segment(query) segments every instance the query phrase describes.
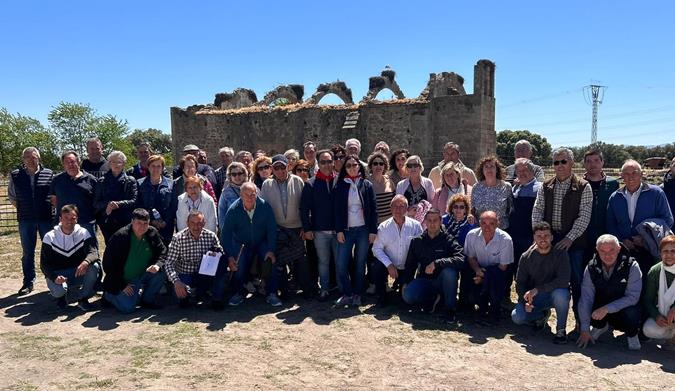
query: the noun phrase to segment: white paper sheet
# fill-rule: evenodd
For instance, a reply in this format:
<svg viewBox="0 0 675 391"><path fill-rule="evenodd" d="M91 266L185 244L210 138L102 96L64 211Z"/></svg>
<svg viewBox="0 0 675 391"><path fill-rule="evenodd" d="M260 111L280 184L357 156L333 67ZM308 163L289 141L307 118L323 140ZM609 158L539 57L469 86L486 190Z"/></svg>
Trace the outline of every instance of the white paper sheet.
<svg viewBox="0 0 675 391"><path fill-rule="evenodd" d="M218 253L208 252L203 256L200 266L199 274L210 276L215 276L219 263L222 253L216 252Z"/></svg>

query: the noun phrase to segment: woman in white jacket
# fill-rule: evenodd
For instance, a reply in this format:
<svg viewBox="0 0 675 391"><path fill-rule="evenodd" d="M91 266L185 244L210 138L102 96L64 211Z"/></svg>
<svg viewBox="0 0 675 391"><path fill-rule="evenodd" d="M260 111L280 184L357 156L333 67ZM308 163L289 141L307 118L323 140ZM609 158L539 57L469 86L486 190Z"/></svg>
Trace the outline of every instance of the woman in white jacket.
<svg viewBox="0 0 675 391"><path fill-rule="evenodd" d="M413 155L406 160L405 166L408 173L408 178L401 180L396 187L396 193L405 196L410 206L415 206L423 200L425 200L432 203L435 191L434 186L431 180L421 175L424 170L424 167L419 156Z"/></svg>
<svg viewBox="0 0 675 391"><path fill-rule="evenodd" d="M190 177L185 180L185 192L178 197L178 203L176 215L176 225L178 232L187 227L187 217L192 210L203 212L205 220L205 228L216 233L217 222L216 209L215 203L208 193L203 190L203 186L198 177Z"/></svg>

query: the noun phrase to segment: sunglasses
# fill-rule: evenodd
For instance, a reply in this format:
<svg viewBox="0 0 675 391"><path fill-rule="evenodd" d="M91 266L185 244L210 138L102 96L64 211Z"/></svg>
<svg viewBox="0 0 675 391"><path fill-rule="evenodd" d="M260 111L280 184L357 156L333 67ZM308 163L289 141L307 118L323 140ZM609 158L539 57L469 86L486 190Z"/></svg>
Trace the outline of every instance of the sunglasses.
<svg viewBox="0 0 675 391"><path fill-rule="evenodd" d="M371 162L371 165L374 166L383 166L386 164L383 162L378 161L375 161Z"/></svg>
<svg viewBox="0 0 675 391"><path fill-rule="evenodd" d="M272 166L266 165L264 166L259 166L257 167L257 171L260 171L265 170L270 168Z"/></svg>
<svg viewBox="0 0 675 391"><path fill-rule="evenodd" d="M359 166L359 164L357 163L349 163L344 166L348 169L354 168L358 168Z"/></svg>
<svg viewBox="0 0 675 391"><path fill-rule="evenodd" d="M274 166L273 167L273 168L275 171L286 170L286 166L284 165L276 165Z"/></svg>
<svg viewBox="0 0 675 391"><path fill-rule="evenodd" d="M406 168L413 169L420 168L420 165L418 164L406 164Z"/></svg>
<svg viewBox="0 0 675 391"><path fill-rule="evenodd" d="M294 171L299 172L309 172L309 169L303 168L296 168L296 170Z"/></svg>
<svg viewBox="0 0 675 391"><path fill-rule="evenodd" d="M554 164L552 165L557 166L561 164L565 165L569 162L568 161L567 159L563 159L561 160L557 160L552 163Z"/></svg>
<svg viewBox="0 0 675 391"><path fill-rule="evenodd" d="M463 210L466 209L466 206L462 204L457 204L453 205L452 209L459 209Z"/></svg>
<svg viewBox="0 0 675 391"><path fill-rule="evenodd" d="M243 176L246 174L243 172L232 172L231 171L230 176L234 177Z"/></svg>
<svg viewBox="0 0 675 391"><path fill-rule="evenodd" d="M320 164L325 165L333 163L333 160L320 160L319 162Z"/></svg>

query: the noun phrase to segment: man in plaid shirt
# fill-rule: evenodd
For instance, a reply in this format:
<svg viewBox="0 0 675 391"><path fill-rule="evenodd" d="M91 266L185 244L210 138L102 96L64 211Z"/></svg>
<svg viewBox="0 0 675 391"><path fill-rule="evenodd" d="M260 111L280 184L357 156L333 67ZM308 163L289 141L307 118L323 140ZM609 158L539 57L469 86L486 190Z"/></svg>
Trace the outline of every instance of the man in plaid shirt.
<svg viewBox="0 0 675 391"><path fill-rule="evenodd" d="M223 251L217 236L214 232L204 229L205 221L202 212L192 210L187 219L188 227L175 234L169 246L165 269L167 277L174 285L175 294L179 298L181 307L186 308L190 306L189 295L194 294L200 300L204 299L206 290L210 289L212 293L212 309L217 310L222 310L224 306L222 301L225 287L227 264L223 261L219 262L216 275L212 277L198 274L203 256L208 252L212 255Z"/></svg>
<svg viewBox="0 0 675 391"><path fill-rule="evenodd" d="M544 221L550 224L553 232L553 241L555 248L567 251L570 263L571 276L570 281L573 300L573 309L578 327L579 323L577 308L581 293L581 283L585 267L588 260L584 260L584 250L586 242L586 232L591 218L593 198L593 191L587 181L573 174L572 169L574 163L573 152L566 148L558 148L552 153L555 177L544 182L538 191L532 214L532 224Z"/></svg>

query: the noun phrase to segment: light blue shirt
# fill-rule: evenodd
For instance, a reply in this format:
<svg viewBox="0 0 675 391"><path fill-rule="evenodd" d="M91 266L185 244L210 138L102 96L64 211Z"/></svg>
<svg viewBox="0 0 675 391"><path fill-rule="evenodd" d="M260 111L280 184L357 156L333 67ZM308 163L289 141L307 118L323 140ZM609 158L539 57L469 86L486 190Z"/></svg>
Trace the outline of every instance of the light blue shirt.
<svg viewBox="0 0 675 391"><path fill-rule="evenodd" d="M503 230L497 228L493 238L489 243L485 243L481 227L472 229L467 235L464 246L464 252L466 256L476 258L481 267L486 267L496 265L507 265L513 263L513 246L511 237Z"/></svg>

